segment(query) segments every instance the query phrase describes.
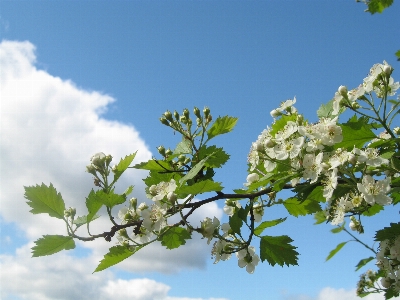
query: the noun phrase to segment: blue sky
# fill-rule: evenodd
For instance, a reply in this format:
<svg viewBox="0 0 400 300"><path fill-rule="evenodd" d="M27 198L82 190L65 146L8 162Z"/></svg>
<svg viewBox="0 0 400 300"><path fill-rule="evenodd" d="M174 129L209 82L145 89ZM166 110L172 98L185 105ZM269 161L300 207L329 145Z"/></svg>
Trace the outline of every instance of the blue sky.
<svg viewBox="0 0 400 300"><path fill-rule="evenodd" d="M0 14L2 78L1 175L1 299L83 299L85 290L91 298L111 299L111 294L129 299L195 300L202 299L261 299L304 300L355 299L353 293L359 274L353 271L358 260L370 255L360 245L348 245L329 262L324 262L330 250L348 237L329 233L330 225L313 226L311 218L293 219L271 230L270 234L289 234L301 253L298 267L271 267L266 263L258 266L253 276L238 268L236 258L214 265L204 241L197 240L176 252L154 247L123 265L100 274L91 273L109 245L102 241L89 245L79 244L78 251L59 254L51 258L30 259L31 242L50 231L63 235L63 227L38 216L30 217L21 186L52 182L65 198L84 213L84 197L92 187L91 178L84 171L91 155L102 150L118 157L139 150L138 160L149 159L159 145L173 148L179 139L157 120L167 110L209 106L213 116L230 115L240 117L234 132L215 140L232 156L225 169L218 171L217 179L223 182L227 191L241 187L246 177L246 159L251 143L272 120L269 112L286 99L297 98L296 108L315 122L317 107L331 99L340 84L351 88L360 84L372 65L385 60L395 68L394 78L399 80L398 65L394 54L399 48L400 22L398 16L400 5L396 2L380 16L364 13L365 6L354 1L52 1L3 1ZM398 220L398 209L391 208L367 226L363 239L370 241L376 229ZM141 173L133 173L121 184L135 183L137 197L144 197ZM210 213L221 217L222 202L198 213L199 220ZM270 219L285 216L285 210L277 209L267 213Z"/></svg>

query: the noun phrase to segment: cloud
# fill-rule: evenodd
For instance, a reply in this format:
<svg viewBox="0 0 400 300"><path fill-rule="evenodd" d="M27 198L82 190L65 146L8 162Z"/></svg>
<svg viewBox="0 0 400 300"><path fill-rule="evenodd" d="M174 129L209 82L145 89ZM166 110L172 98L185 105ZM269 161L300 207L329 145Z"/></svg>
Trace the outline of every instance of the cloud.
<svg viewBox="0 0 400 300"><path fill-rule="evenodd" d="M341 289L336 289L329 287L324 287L319 293L317 297L313 297L306 295L292 295L284 296L284 300L338 300L336 299L345 300L358 300L361 298L356 295L356 290L354 289L349 290ZM370 300L384 300L383 294L371 294L361 299ZM398 298L392 298L395 299L400 299Z"/></svg>
<svg viewBox="0 0 400 300"><path fill-rule="evenodd" d="M77 242L80 247L86 248L83 257L74 256L74 251L58 253L54 256L31 259L29 253L34 241L45 234L65 234L65 227L62 221L43 214L33 215L29 213L30 208L25 203L23 186L52 183L62 195L67 207L76 207L78 216L86 214L85 197L93 186L92 176L85 172L91 156L100 151L113 156L115 162L127 154L137 151L135 163L151 159L151 154L147 145L134 126L101 117L115 99L106 94L81 88L71 81L56 77L36 67L35 46L29 42L2 41L0 45L1 83L1 101L0 130L1 136L0 153L1 157L0 180L2 186L0 192L0 216L2 221L24 233L30 245L25 245L15 252L1 255L2 299L7 299L3 293L24 299L61 299L59 295L65 295L65 299L85 299L81 294L84 290L91 299L100 299L100 289L104 295L122 285L144 283L155 286L162 300L187 299L167 297L169 287L154 281L125 281L114 278L112 271L91 274L97 265L115 241L108 243L103 240L87 243ZM169 252L159 244L147 247L122 263L120 269L133 272L177 272L182 269L204 268L210 256L210 247L197 236L183 247ZM135 185L134 194L140 200L145 199L143 179L146 172L129 170L123 175L118 187L122 192L129 185ZM222 210L214 203L202 208L191 216L191 222L198 222L208 215L222 216ZM109 221L104 217L93 222L92 230L95 234L110 229ZM142 288L144 297L136 299L159 299Z"/></svg>
<svg viewBox="0 0 400 300"><path fill-rule="evenodd" d="M125 280L115 278L111 272L107 271L91 274L88 269L92 270L95 266L90 258L80 258L72 257L63 252L58 253L52 256L32 259L30 256L30 244L17 249L15 256L9 255L0 255L0 269L1 267L0 279L2 286L0 293L0 298L4 300L13 299L18 295L18 299L41 300L68 300L73 299L88 300L92 299L107 300L112 300L118 298L137 300L213 300L211 299L195 298L169 297L168 293L172 288L164 283L145 278ZM220 298L215 300L225 300Z"/></svg>

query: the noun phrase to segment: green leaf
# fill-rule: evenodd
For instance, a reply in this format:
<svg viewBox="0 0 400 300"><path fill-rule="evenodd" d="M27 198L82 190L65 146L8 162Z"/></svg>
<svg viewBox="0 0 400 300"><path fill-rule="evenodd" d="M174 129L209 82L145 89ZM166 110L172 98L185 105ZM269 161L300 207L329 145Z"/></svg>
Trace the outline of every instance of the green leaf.
<svg viewBox="0 0 400 300"><path fill-rule="evenodd" d="M209 157L208 155L207 157L203 159L199 162L183 177L179 180L179 182L181 185L185 182L191 179L197 175L204 166L206 162Z"/></svg>
<svg viewBox="0 0 400 300"><path fill-rule="evenodd" d="M215 182L211 180L207 179L196 183L190 186L185 185L180 188L175 192L178 194L183 194L188 195L190 194L195 195L207 192L216 191L221 191L223 188L219 182Z"/></svg>
<svg viewBox="0 0 400 300"><path fill-rule="evenodd" d="M174 154L188 154L192 153L191 151L192 145L190 141L185 138L183 138L183 140L179 143L178 144L173 153Z"/></svg>
<svg viewBox="0 0 400 300"><path fill-rule="evenodd" d="M237 214L240 218L241 219L244 221L246 221L250 211L250 206L248 205L247 204L245 208L242 208L242 207L238 209Z"/></svg>
<svg viewBox="0 0 400 300"><path fill-rule="evenodd" d="M393 239L400 235L400 223L390 223L390 227L385 227L382 229L377 231L375 237L375 241L383 241L387 239Z"/></svg>
<svg viewBox="0 0 400 300"><path fill-rule="evenodd" d="M306 200L302 202L301 202L296 198L287 198L289 199L285 200L283 204L289 213L290 214L296 217L300 216L304 216L308 214L311 214L316 212L321 211L321 207L317 201L310 200Z"/></svg>
<svg viewBox="0 0 400 300"><path fill-rule="evenodd" d="M317 114L319 118L330 118L335 116L337 115L333 115L333 105L334 99L331 100L325 104L322 104L318 110L317 109ZM341 107L338 114L340 114L344 112L346 108L345 107Z"/></svg>
<svg viewBox="0 0 400 300"><path fill-rule="evenodd" d="M180 246L185 244L187 239L191 239L191 234L185 228L179 227L173 227L169 229L161 236L161 244L167 248L168 249L172 249L180 247Z"/></svg>
<svg viewBox="0 0 400 300"><path fill-rule="evenodd" d="M293 114L294 115L284 115L282 116L277 120L272 125L270 133L274 137L276 133L282 130L289 120L295 122L297 118L297 116Z"/></svg>
<svg viewBox="0 0 400 300"><path fill-rule="evenodd" d="M290 244L293 240L289 237L285 235L281 236L265 236L261 237L260 246L260 257L262 261L267 260L269 264L273 266L276 264L283 266L284 264L288 266L291 265L298 265L297 261L299 253L295 251L296 247Z"/></svg>
<svg viewBox="0 0 400 300"><path fill-rule="evenodd" d="M54 235L45 235L36 241L35 242L36 246L32 247L32 257L35 257L51 255L63 250L70 250L75 248L75 243L72 237L68 236Z"/></svg>
<svg viewBox="0 0 400 300"><path fill-rule="evenodd" d="M256 235L260 235L266 228L270 227L275 226L285 221L288 218L284 217L286 218L281 218L269 221L265 221L263 222L258 226L254 230L254 234Z"/></svg>
<svg viewBox="0 0 400 300"><path fill-rule="evenodd" d="M397 60L400 61L400 50L399 50L394 54L397 56Z"/></svg>
<svg viewBox="0 0 400 300"><path fill-rule="evenodd" d="M323 188L324 187L320 186L320 183L317 183L313 184L304 184L298 185L294 188L294 192L296 192L296 198L298 198L300 202L301 202L307 199L319 202L325 202L325 198L323 196Z"/></svg>
<svg viewBox="0 0 400 300"><path fill-rule="evenodd" d="M238 120L238 118L227 116L223 116L225 117L218 117L211 127L207 130L208 140L209 140L213 138L218 135L224 134L229 132L232 131Z"/></svg>
<svg viewBox="0 0 400 300"><path fill-rule="evenodd" d="M114 182L118 180L118 179L129 166L132 162L136 155L136 151L135 153L125 156L126 157L120 160L120 161L113 171L114 175Z"/></svg>
<svg viewBox="0 0 400 300"><path fill-rule="evenodd" d="M382 13L383 11L383 10L392 5L393 1L394 0L368 0L367 3L368 8L366 11L370 12L371 14L378 13Z"/></svg>
<svg viewBox="0 0 400 300"><path fill-rule="evenodd" d="M202 159L208 156L208 158L205 164L205 166L212 168L219 168L229 160L230 155L223 151L223 148L218 148L214 145L209 147L207 147L204 145L200 148L199 153L199 159Z"/></svg>
<svg viewBox="0 0 400 300"><path fill-rule="evenodd" d="M130 185L123 193L123 195L127 196L132 193L133 189L133 185Z"/></svg>
<svg viewBox="0 0 400 300"><path fill-rule="evenodd" d="M41 186L37 185L36 186L24 187L25 191L25 198L28 199L27 203L32 209L29 211L33 214L47 213L49 216L54 217L60 219L64 219L65 204L60 193L59 194L50 182L50 186L46 186L43 182Z"/></svg>
<svg viewBox="0 0 400 300"><path fill-rule="evenodd" d="M320 210L322 211L319 211L314 214L314 219L317 221L313 224L316 225L323 223L327 221L326 216L324 212L324 211Z"/></svg>
<svg viewBox="0 0 400 300"><path fill-rule="evenodd" d="M326 257L326 261L330 260L336 253L340 251L347 242L341 242L343 243L338 244L335 249L331 250L327 258Z"/></svg>
<svg viewBox="0 0 400 300"><path fill-rule="evenodd" d="M351 151L354 147L361 148L365 145L365 143L377 137L371 130L372 126L368 122L366 118L362 117L358 119L354 116L354 117L350 119L347 123L340 125L342 129L343 141L335 145L335 149L344 148Z"/></svg>
<svg viewBox="0 0 400 300"><path fill-rule="evenodd" d="M335 234L338 233L339 233L344 229L345 223L341 224L343 225L337 227L333 229L331 229L331 232Z"/></svg>
<svg viewBox="0 0 400 300"><path fill-rule="evenodd" d="M139 250L141 247L136 248L135 251L132 251L126 247L121 245L117 245L110 248L108 253L104 255L104 257L93 273L101 271L121 262L122 261L129 257Z"/></svg>
<svg viewBox="0 0 400 300"><path fill-rule="evenodd" d="M164 172L170 170L170 166L169 163L161 160L148 160L150 161L140 163L133 166L133 168L145 170Z"/></svg>
<svg viewBox="0 0 400 300"><path fill-rule="evenodd" d="M79 227L87 223L88 223L87 217L89 216L84 215L86 216L77 217L74 221L73 223L78 227ZM92 221L100 217L99 215L94 215L91 220Z"/></svg>
<svg viewBox="0 0 400 300"><path fill-rule="evenodd" d="M102 190L98 190L95 194L97 201L111 208L116 205L118 205L123 203L126 201L126 197L122 196L123 195L116 194L112 191L111 191L108 193L106 193Z"/></svg>
<svg viewBox="0 0 400 300"><path fill-rule="evenodd" d="M87 216L87 223L89 223L93 220L95 219L96 214L102 206L103 204L98 198L93 190L93 188L86 199L86 206L89 212Z"/></svg>
<svg viewBox="0 0 400 300"><path fill-rule="evenodd" d="M356 270L354 271L357 271L367 264L369 262L375 258L373 257L367 257L369 258L361 259L359 262L356 266Z"/></svg>
<svg viewBox="0 0 400 300"><path fill-rule="evenodd" d="M241 226L242 228L243 220L237 215L239 214L233 214L233 215L229 217L229 224L234 233L241 234Z"/></svg>
<svg viewBox="0 0 400 300"><path fill-rule="evenodd" d="M374 204L374 205L370 207L365 211L362 214L362 215L367 216L372 216L378 213L384 209L383 206L382 206L378 204Z"/></svg>

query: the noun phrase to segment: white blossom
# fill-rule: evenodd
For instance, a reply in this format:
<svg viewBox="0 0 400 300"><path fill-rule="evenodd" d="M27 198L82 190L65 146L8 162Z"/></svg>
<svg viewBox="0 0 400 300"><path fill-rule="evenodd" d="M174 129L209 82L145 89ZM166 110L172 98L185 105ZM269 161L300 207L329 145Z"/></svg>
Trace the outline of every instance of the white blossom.
<svg viewBox="0 0 400 300"><path fill-rule="evenodd" d="M386 205L392 202L391 198L386 195L390 190L390 178L385 178L387 179L375 181L370 175L365 175L362 180L362 183L357 183L358 189L362 194L367 203L372 205L375 203L382 205Z"/></svg>
<svg viewBox="0 0 400 300"><path fill-rule="evenodd" d="M243 249L237 252L236 255L238 259L238 266L241 268L246 267L246 271L251 274L253 274L255 269L255 265L256 267L260 261L259 255L255 254L255 248L251 246L250 245L247 249Z"/></svg>

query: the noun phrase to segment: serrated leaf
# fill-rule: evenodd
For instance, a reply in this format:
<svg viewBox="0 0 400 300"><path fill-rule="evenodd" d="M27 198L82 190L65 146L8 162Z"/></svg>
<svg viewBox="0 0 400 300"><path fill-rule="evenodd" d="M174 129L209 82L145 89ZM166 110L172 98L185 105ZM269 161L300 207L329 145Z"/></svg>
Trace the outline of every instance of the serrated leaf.
<svg viewBox="0 0 400 300"><path fill-rule="evenodd" d="M260 235L266 228L270 227L275 226L285 221L288 218L284 217L286 218L281 218L269 221L265 221L263 222L258 226L254 229L254 234L256 235Z"/></svg>
<svg viewBox="0 0 400 300"><path fill-rule="evenodd" d="M370 207L365 211L361 214L364 216L371 216L375 215L384 209L383 206L382 206L378 204L374 204L374 205Z"/></svg>
<svg viewBox="0 0 400 300"><path fill-rule="evenodd" d="M132 162L136 155L136 151L135 153L125 156L126 157L120 160L120 161L113 170L114 176L114 182L118 180L118 179L129 166Z"/></svg>
<svg viewBox="0 0 400 300"><path fill-rule="evenodd" d="M344 222L342 225L335 228L331 229L331 232L335 234L337 233L341 233L339 232L343 231L345 224Z"/></svg>
<svg viewBox="0 0 400 300"><path fill-rule="evenodd" d="M148 160L150 161L140 163L133 166L133 168L145 170L155 171L164 172L170 170L170 166L169 163L161 160Z"/></svg>
<svg viewBox="0 0 400 300"><path fill-rule="evenodd" d="M335 116L337 116L333 114L333 105L334 99L331 100L325 104L322 104L317 111L317 114L320 119L323 118L330 118ZM344 112L346 108L345 107L341 107L338 114L340 114Z"/></svg>
<svg viewBox="0 0 400 300"><path fill-rule="evenodd" d="M314 214L314 219L317 221L313 224L316 225L326 222L327 218L326 220L326 216L324 212L324 211L320 210L322 211L319 211Z"/></svg>
<svg viewBox="0 0 400 300"><path fill-rule="evenodd" d="M192 146L190 141L185 138L177 145L177 146L173 152L173 154L188 154L192 153L191 150L192 150Z"/></svg>
<svg viewBox="0 0 400 300"><path fill-rule="evenodd" d="M102 190L98 190L97 192L96 190L95 196L97 201L105 205L110 208L116 205L118 205L123 203L126 201L126 197L122 196L123 195L116 194L112 191L111 191L108 193L106 193Z"/></svg>
<svg viewBox="0 0 400 300"><path fill-rule="evenodd" d="M208 139L209 140L213 138L218 135L224 134L229 132L232 131L238 120L238 118L227 116L223 116L225 117L218 117L212 125L207 131Z"/></svg>
<svg viewBox="0 0 400 300"><path fill-rule="evenodd" d="M35 257L51 255L63 250L70 250L75 248L75 243L72 237L68 236L54 235L45 235L36 241L35 242L36 246L32 247L32 257Z"/></svg>
<svg viewBox="0 0 400 300"><path fill-rule="evenodd" d="M241 226L242 228L243 220L237 215L239 214L233 214L233 215L229 217L229 224L234 233L241 234Z"/></svg>
<svg viewBox="0 0 400 300"><path fill-rule="evenodd" d="M60 219L64 219L65 204L60 193L59 194L50 182L50 186L46 186L43 182L41 186L37 185L36 186L24 187L25 191L25 198L28 199L27 203L32 209L29 211L33 214L47 213L49 216L54 217Z"/></svg>
<svg viewBox="0 0 400 300"><path fill-rule="evenodd" d="M377 231L375 237L375 241L383 241L387 239L391 239L395 238L400 235L400 223L390 223L390 227L385 227L382 229Z"/></svg>
<svg viewBox="0 0 400 300"><path fill-rule="evenodd" d="M397 56L397 60L400 61L400 50L399 50L394 54Z"/></svg>
<svg viewBox="0 0 400 300"><path fill-rule="evenodd" d="M295 251L296 247L290 244L293 240L289 237L285 235L281 236L265 236L261 237L260 246L260 257L262 261L267 260L269 264L273 266L277 264L283 267L284 264L288 266L291 265L298 265L297 261L299 253Z"/></svg>
<svg viewBox="0 0 400 300"><path fill-rule="evenodd" d="M161 244L167 248L168 249L172 249L180 247L180 246L185 244L187 239L191 239L191 236L189 232L185 228L179 227L173 227L169 229L162 235L161 242Z"/></svg>
<svg viewBox="0 0 400 300"><path fill-rule="evenodd" d="M237 214L243 221L246 221L250 211L250 206L248 205L246 205L245 208L242 207L238 209Z"/></svg>
<svg viewBox="0 0 400 300"><path fill-rule="evenodd" d="M134 187L135 186L131 185L123 192L123 195L127 196L132 193Z"/></svg>
<svg viewBox="0 0 400 300"><path fill-rule="evenodd" d="M356 266L356 270L354 271L357 271L367 264L369 262L375 259L373 258L375 257L367 257L369 258L361 259L359 262Z"/></svg>
<svg viewBox="0 0 400 300"><path fill-rule="evenodd" d="M304 216L308 214L317 213L315 212L321 211L321 207L317 201L310 200L306 200L302 202L301 202L296 198L287 198L289 199L285 200L283 204L289 213L290 214L296 217L300 216Z"/></svg>
<svg viewBox="0 0 400 300"><path fill-rule="evenodd" d="M370 12L371 14L378 13L382 13L383 11L383 10L392 5L393 1L394 0L370 0L366 2L368 8L366 11Z"/></svg>
<svg viewBox="0 0 400 300"><path fill-rule="evenodd" d="M186 186L183 186L177 190L176 191L177 194L183 194L188 195L190 194L195 195L207 192L217 191L221 191L223 188L219 182L215 182L211 180L207 179L196 183L190 186L184 185Z"/></svg>
<svg viewBox="0 0 400 300"><path fill-rule="evenodd" d="M208 147L204 145L199 149L198 156L199 154L199 159L202 159L208 156L208 158L205 164L205 166L212 168L219 168L229 160L230 155L226 153L223 149L224 148L217 148L215 145Z"/></svg>
<svg viewBox="0 0 400 300"><path fill-rule="evenodd" d="M343 242L339 244L338 244L335 249L331 250L329 254L326 259L326 261L330 260L336 253L340 251L347 242Z"/></svg>
<svg viewBox="0 0 400 300"><path fill-rule="evenodd" d="M87 219L87 215L79 217L77 217L74 221L73 223L78 227L79 227L87 223L88 222ZM100 217L99 215L94 215L91 220L92 221Z"/></svg>
<svg viewBox="0 0 400 300"><path fill-rule="evenodd" d="M102 259L97 267L93 273L101 271L119 263L132 255L140 249L141 247L136 248L135 251L132 251L126 247L121 245L117 245L119 246L114 246L110 248L108 253L104 255L104 258Z"/></svg>
<svg viewBox="0 0 400 300"><path fill-rule="evenodd" d="M297 185L294 189L295 194L296 192L296 198L298 198L300 202L301 202L307 199L319 202L325 202L325 198L323 196L323 187L318 183L314 183L316 184L305 184Z"/></svg>
<svg viewBox="0 0 400 300"><path fill-rule="evenodd" d="M209 157L208 155L207 157L203 159L199 162L183 177L179 180L179 182L181 185L185 182L191 179L197 175L204 166L206 162Z"/></svg>
<svg viewBox="0 0 400 300"><path fill-rule="evenodd" d="M353 117L346 123L339 126L342 128L342 134L343 138L342 142L335 145L335 149L342 148L349 150L353 149L354 147L361 148L370 140L376 138L376 136L371 129L371 125L367 123L367 118L360 118L358 119Z"/></svg>
<svg viewBox="0 0 400 300"><path fill-rule="evenodd" d="M87 216L87 223L90 223L94 218L94 217L102 206L103 206L103 204L98 198L93 190L93 188L86 199L86 206L89 212Z"/></svg>

